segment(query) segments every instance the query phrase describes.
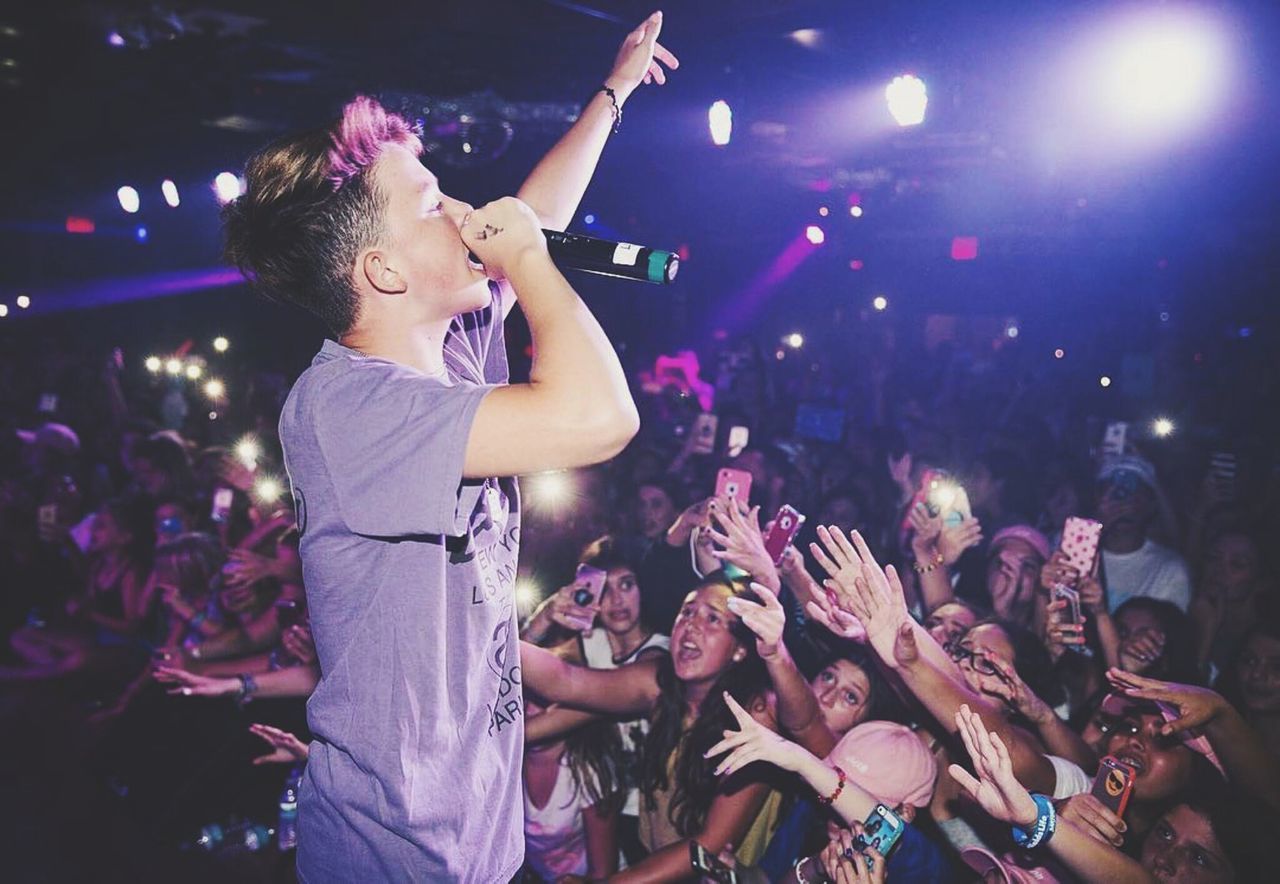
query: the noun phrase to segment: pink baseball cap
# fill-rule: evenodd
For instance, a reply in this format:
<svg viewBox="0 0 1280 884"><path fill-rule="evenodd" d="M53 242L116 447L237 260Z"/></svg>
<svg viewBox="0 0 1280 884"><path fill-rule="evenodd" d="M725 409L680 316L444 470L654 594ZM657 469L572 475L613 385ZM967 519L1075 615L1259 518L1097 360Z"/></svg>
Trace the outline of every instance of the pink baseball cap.
<svg viewBox="0 0 1280 884"><path fill-rule="evenodd" d="M840 766L850 780L888 806L909 805L922 808L930 802L937 776L936 761L919 737L907 726L887 721L873 721L858 725L848 732L830 752L826 761Z"/></svg>
<svg viewBox="0 0 1280 884"><path fill-rule="evenodd" d="M993 537L990 544L990 549L995 549L1004 541L1010 539L1019 539L1031 546L1043 559L1047 560L1051 554L1049 541L1044 534L1033 527L1028 525L1013 525L998 531Z"/></svg>

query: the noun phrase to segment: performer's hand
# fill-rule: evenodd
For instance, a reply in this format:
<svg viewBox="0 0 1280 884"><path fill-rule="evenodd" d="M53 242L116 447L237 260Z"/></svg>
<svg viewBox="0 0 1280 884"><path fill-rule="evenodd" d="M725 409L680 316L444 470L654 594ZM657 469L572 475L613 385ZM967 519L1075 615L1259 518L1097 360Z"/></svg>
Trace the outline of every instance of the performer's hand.
<svg viewBox="0 0 1280 884"><path fill-rule="evenodd" d="M458 230L464 243L480 260L490 274L507 279L516 262L531 254L546 254L546 243L538 217L528 205L514 197L505 197L489 203L467 214Z"/></svg>
<svg viewBox="0 0 1280 884"><path fill-rule="evenodd" d="M612 71L604 83L617 93L619 102L623 102L640 83L656 82L660 85L666 83L666 75L662 65L675 69L679 67L678 58L656 41L664 21L660 11L654 13L625 38L616 58Z"/></svg>

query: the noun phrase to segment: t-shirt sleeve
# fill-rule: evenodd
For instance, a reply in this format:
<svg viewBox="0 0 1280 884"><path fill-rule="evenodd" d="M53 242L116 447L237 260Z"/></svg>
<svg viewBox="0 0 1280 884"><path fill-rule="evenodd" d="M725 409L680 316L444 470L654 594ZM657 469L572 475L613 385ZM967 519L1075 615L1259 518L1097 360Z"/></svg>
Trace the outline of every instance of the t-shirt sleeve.
<svg viewBox="0 0 1280 884"><path fill-rule="evenodd" d="M473 420L482 399L494 387L465 384L451 386L398 366L380 362L355 366L317 391L314 407L314 435L332 484L341 518L352 532L366 536L459 535L465 532L468 513L460 511L459 499L466 448Z"/></svg>
<svg viewBox="0 0 1280 884"><path fill-rule="evenodd" d="M1151 589L1151 597L1170 602L1185 612L1189 607L1192 591L1189 571L1184 561L1179 557L1171 555L1160 570L1160 578Z"/></svg>
<svg viewBox="0 0 1280 884"><path fill-rule="evenodd" d="M1056 779L1054 791L1052 797L1056 800L1064 799L1090 790L1092 782L1087 773L1077 764L1067 759L1052 755L1046 755L1054 770Z"/></svg>

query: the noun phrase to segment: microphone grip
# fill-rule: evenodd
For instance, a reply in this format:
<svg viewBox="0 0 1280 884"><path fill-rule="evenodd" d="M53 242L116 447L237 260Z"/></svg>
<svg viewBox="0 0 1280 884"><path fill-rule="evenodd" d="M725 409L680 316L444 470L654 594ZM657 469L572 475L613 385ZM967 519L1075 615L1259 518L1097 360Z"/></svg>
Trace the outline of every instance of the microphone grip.
<svg viewBox="0 0 1280 884"><path fill-rule="evenodd" d="M555 264L562 269L569 269L661 285L672 284L678 272L680 260L676 254L670 251L558 231L544 230L549 254ZM471 260L481 263L474 253L470 253Z"/></svg>

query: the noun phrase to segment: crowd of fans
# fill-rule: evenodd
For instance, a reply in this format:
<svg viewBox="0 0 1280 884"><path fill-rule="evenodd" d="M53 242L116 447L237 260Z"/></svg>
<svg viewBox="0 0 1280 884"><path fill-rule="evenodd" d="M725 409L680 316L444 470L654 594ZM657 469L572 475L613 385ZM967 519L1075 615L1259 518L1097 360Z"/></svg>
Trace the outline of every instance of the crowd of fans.
<svg viewBox="0 0 1280 884"><path fill-rule="evenodd" d="M690 851L748 881L1272 881L1278 870L1266 837L1280 825L1280 608L1270 546L1280 490L1264 439L1186 432L1172 444L1133 420L1123 431L1065 398L1029 387L1015 348L937 354L927 362L887 346L860 372L839 353L764 352L748 340L722 339L704 361L705 379L687 353L636 375L642 434L611 464L524 482L521 563L526 814L527 880L676 880L696 875ZM0 690L62 692L82 709L102 783L175 844L215 817L272 813L288 767L306 760L305 699L318 680L291 497L263 480L280 462L270 430L287 384L265 382L235 429L253 432L257 450L212 432L203 407L174 408L178 380L129 370L116 353L37 418L26 401L8 400L0 452L0 563L7 651L0 668ZM1060 549L1064 524L1073 515L1101 522L1100 548L1091 568L1075 568ZM764 543L786 505L806 519L777 557ZM1133 780L1124 802L1107 802L1113 767ZM734 497L717 478L724 467L749 475Z"/></svg>

